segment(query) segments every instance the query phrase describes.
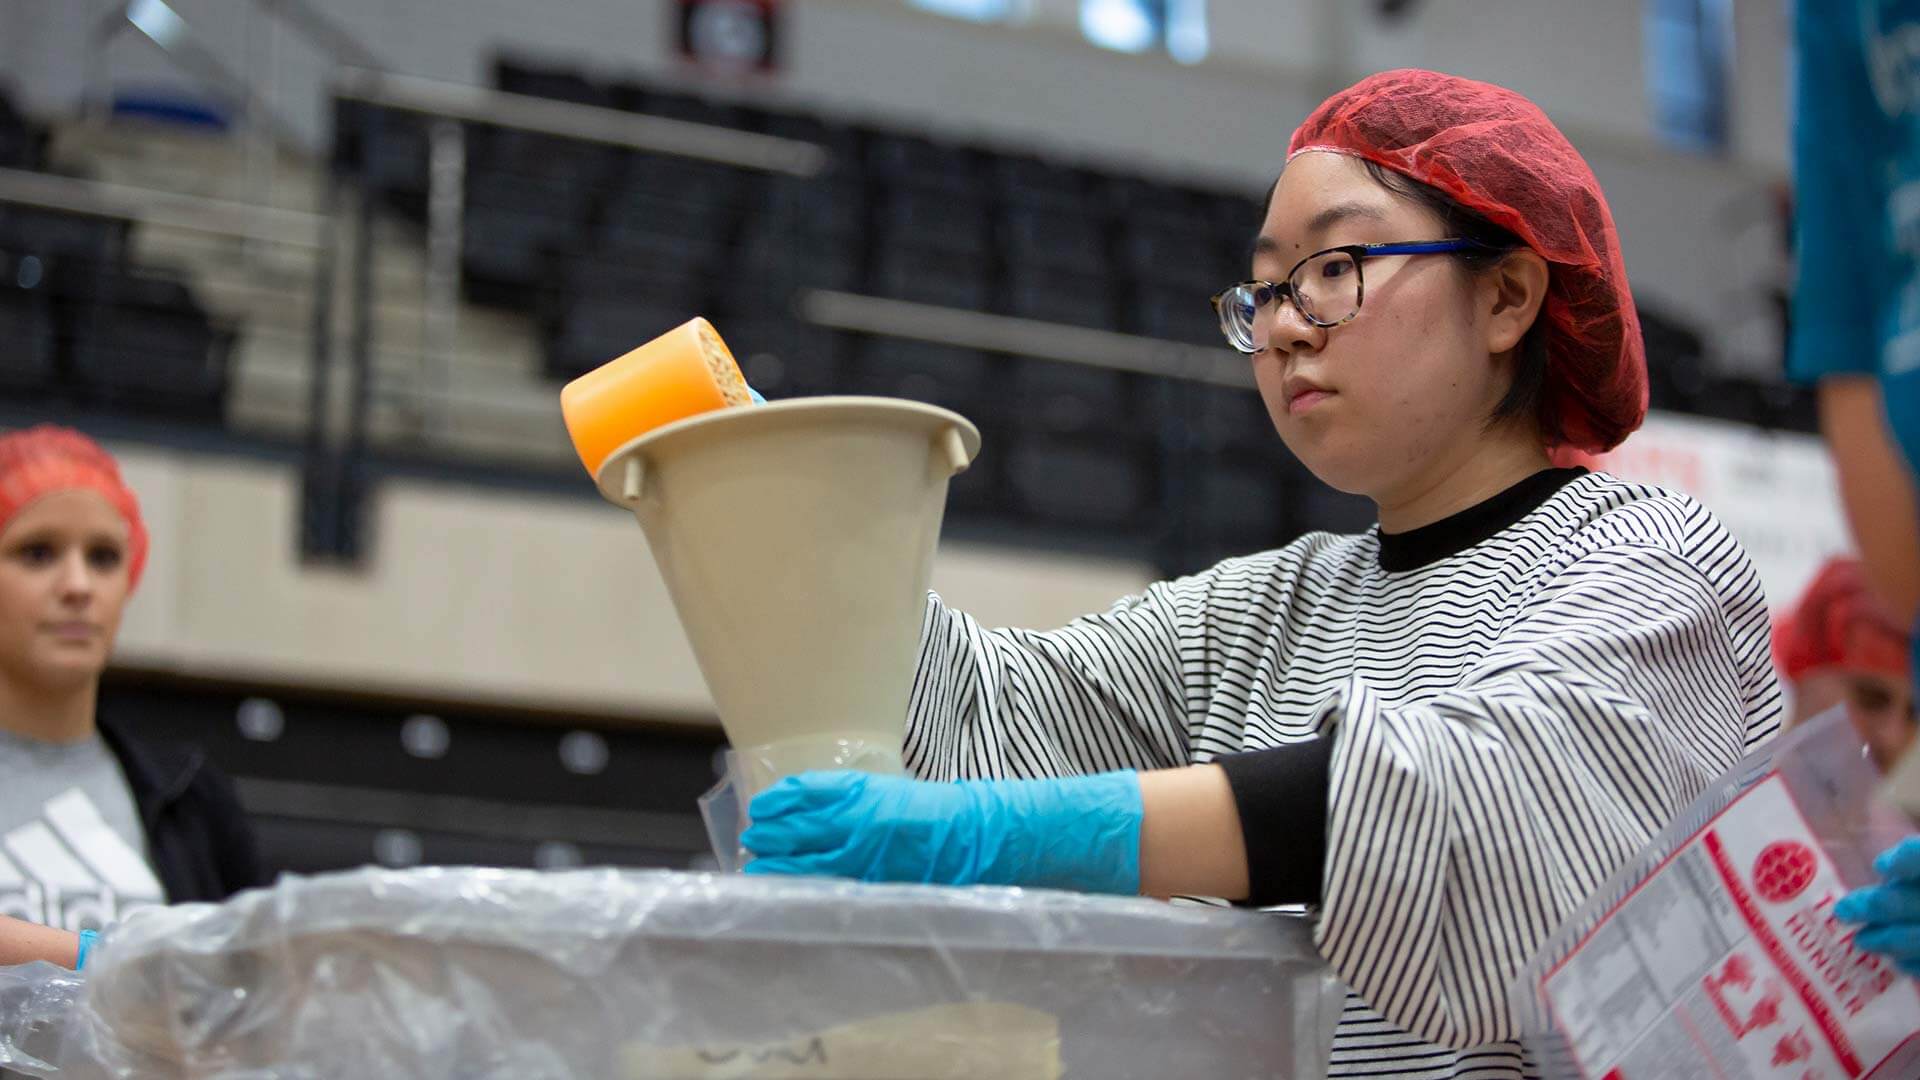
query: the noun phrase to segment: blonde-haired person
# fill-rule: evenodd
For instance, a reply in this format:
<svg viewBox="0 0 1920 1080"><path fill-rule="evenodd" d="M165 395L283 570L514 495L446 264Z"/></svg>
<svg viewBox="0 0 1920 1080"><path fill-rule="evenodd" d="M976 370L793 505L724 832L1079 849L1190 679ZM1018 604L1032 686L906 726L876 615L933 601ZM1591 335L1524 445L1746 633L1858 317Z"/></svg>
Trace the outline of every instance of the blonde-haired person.
<svg viewBox="0 0 1920 1080"><path fill-rule="evenodd" d="M137 587L148 556L148 536L136 498L107 451L77 431L45 426L0 436L0 914L0 964L41 958L73 966L84 948L80 932L96 930L142 904L219 899L262 881L250 832L228 780L198 750L150 742L137 735L138 718L106 716L99 709L99 683L114 645L126 603Z"/></svg>
<svg viewBox="0 0 1920 1080"><path fill-rule="evenodd" d="M1379 526L1356 536L1315 535L1163 584L1053 632L992 630L931 600L904 752L919 780L828 772L789 777L754 800L748 870L955 883L999 883L1317 905L1316 943L1353 994L1336 1036L1330 1075L1493 1080L1539 1074L1519 1044L1506 989L1547 933L1714 778L1777 730L1781 708L1764 597L1747 555L1715 518L1686 496L1550 463L1555 446L1603 453L1639 426L1647 403L1644 352L1610 213L1590 169L1538 107L1499 87L1422 70L1377 74L1327 100L1295 132L1254 244L1250 278L1217 297L1224 333L1246 357L1282 442L1325 482L1376 502Z"/></svg>

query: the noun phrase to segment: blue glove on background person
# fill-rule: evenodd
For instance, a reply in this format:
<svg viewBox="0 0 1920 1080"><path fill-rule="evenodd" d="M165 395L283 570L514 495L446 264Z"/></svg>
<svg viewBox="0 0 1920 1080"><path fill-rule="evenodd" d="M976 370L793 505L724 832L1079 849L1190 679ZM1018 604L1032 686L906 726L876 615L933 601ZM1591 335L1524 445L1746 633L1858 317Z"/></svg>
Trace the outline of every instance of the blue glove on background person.
<svg viewBox="0 0 1920 1080"><path fill-rule="evenodd" d="M740 840L756 857L745 865L745 873L838 876L874 882L911 882L950 885L1011 885L1130 895L1140 891L1140 845L1143 810L1137 773L1121 772L1061 779L935 782L843 770L805 773L780 780L751 800L751 825Z"/></svg>
<svg viewBox="0 0 1920 1080"><path fill-rule="evenodd" d="M1910 836L1875 859L1875 869L1883 876L1884 883L1855 891L1840 900L1833 909L1834 916L1846 922L1864 924L1855 939L1860 948L1890 957L1905 974L1920 977L1920 835Z"/></svg>

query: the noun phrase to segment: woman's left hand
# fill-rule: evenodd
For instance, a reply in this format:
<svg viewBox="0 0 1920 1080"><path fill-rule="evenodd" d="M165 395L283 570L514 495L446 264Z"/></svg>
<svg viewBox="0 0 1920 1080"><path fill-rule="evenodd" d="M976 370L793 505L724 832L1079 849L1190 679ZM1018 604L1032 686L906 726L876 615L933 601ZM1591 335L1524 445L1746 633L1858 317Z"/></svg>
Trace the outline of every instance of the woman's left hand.
<svg viewBox="0 0 1920 1080"><path fill-rule="evenodd" d="M1859 948L1889 956L1906 975L1920 976L1920 836L1911 836L1885 852L1876 860L1875 867L1885 880L1882 884L1857 890L1842 899L1834 908L1833 915L1845 922L1865 924L1854 939Z"/></svg>
<svg viewBox="0 0 1920 1080"><path fill-rule="evenodd" d="M1122 772L1063 779L937 783L850 771L827 771L786 777L755 797L748 808L752 824L741 843L756 856L744 868L748 874L799 874L952 885L986 884L1060 888L1089 892L1137 894L1140 887L1140 833L1143 814L1137 773Z"/></svg>

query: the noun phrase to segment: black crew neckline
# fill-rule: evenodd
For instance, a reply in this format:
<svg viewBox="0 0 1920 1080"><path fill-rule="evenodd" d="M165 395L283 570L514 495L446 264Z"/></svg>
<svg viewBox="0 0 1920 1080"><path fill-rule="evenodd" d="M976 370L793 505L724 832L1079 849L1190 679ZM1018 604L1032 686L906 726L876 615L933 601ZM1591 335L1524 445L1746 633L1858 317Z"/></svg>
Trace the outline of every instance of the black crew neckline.
<svg viewBox="0 0 1920 1080"><path fill-rule="evenodd" d="M1490 538L1524 518L1569 483L1589 472L1583 467L1544 469L1474 506L1430 524L1398 534L1376 530L1379 546L1378 560L1382 571L1401 572L1419 569L1466 550Z"/></svg>

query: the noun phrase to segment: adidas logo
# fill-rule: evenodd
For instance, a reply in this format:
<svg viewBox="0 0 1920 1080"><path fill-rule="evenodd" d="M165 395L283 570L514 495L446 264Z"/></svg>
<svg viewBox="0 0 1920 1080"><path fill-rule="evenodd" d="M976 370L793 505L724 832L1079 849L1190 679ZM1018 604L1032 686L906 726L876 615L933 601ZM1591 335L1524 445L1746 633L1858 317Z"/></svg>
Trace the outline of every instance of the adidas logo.
<svg viewBox="0 0 1920 1080"><path fill-rule="evenodd" d="M143 856L110 826L83 790L74 786L44 803L40 816L0 836L0 914L68 930L101 929L139 907L164 903L164 893Z"/></svg>

